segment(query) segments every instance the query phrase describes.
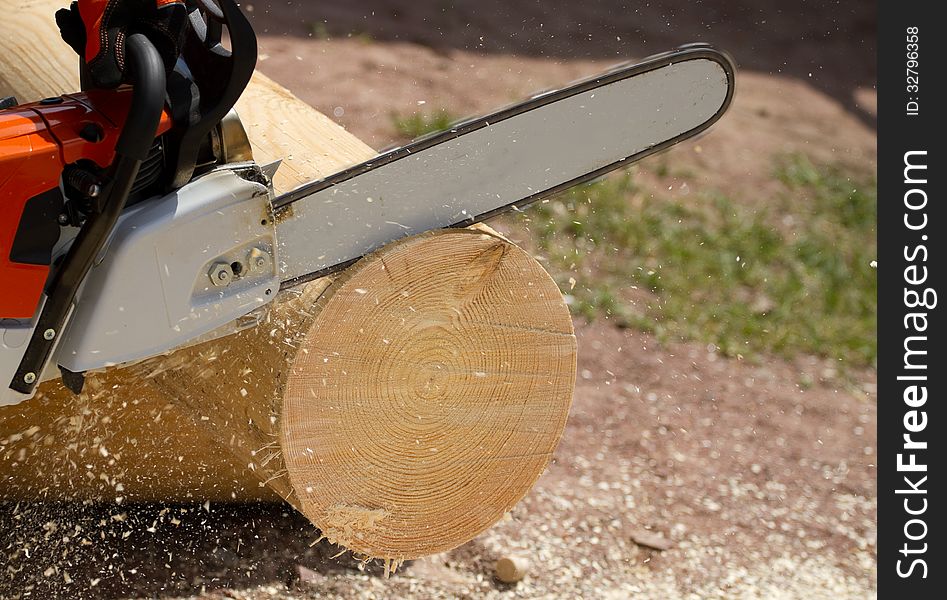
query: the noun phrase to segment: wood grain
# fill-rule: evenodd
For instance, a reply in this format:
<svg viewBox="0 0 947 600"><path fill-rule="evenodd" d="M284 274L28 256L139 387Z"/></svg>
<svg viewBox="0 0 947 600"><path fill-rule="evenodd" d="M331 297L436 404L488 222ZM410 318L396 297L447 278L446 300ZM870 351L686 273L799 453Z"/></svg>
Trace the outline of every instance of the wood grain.
<svg viewBox="0 0 947 600"><path fill-rule="evenodd" d="M54 20L54 12L68 3L46 0L0 0L3 19L0 23L0 65L0 96L14 95L23 103L79 90L78 57L61 39Z"/></svg>
<svg viewBox="0 0 947 600"><path fill-rule="evenodd" d="M468 540L496 522L530 489L549 461L565 426L574 387L576 345L570 317L557 286L531 256L498 236L468 231L443 231L398 242L361 261L332 284L315 309L319 311L295 358L283 399L281 445L289 477L298 496L298 507L332 541L368 556L404 560L448 550Z"/></svg>

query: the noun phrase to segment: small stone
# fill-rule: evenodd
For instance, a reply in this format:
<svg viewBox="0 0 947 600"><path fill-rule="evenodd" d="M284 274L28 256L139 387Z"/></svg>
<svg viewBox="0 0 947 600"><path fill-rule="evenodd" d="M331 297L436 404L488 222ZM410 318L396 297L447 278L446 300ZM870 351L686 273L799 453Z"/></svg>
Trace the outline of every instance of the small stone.
<svg viewBox="0 0 947 600"><path fill-rule="evenodd" d="M642 529L636 530L631 534L631 539L640 546L660 551L664 551L671 548L675 545L661 534Z"/></svg>

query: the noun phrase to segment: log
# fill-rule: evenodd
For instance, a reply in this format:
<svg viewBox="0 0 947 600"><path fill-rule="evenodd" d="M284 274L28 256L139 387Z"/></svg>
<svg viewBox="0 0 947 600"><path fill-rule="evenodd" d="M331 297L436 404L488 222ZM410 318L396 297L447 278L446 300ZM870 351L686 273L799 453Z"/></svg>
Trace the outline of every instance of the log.
<svg viewBox="0 0 947 600"><path fill-rule="evenodd" d="M341 275L280 294L256 326L229 337L191 347L135 365L92 375L86 393L75 399L58 383L45 384L31 402L0 410L0 499L226 500L285 499L312 521L326 538L361 555L396 562L451 549L492 525L528 491L549 461L566 423L575 379L575 340L568 311L555 284L530 255L491 231L450 230L402 240L367 257ZM275 187L282 191L375 155L371 149L259 73L238 106L259 163L284 158ZM0 35L0 62L17 62L15 69L0 65L0 93L27 101L77 88L69 48L59 42L52 16L58 1L37 0L6 7L18 35ZM44 57L33 67L27 59Z"/></svg>
<svg viewBox="0 0 947 600"><path fill-rule="evenodd" d="M151 381L178 405L209 416L210 429L275 490L317 525L326 539L365 556L400 561L453 549L498 521L532 486L547 465L565 427L575 378L575 342L571 320L557 286L532 257L500 236L476 231L450 230L399 241L362 260L321 291L314 285L273 310L268 324L238 334L221 353L220 344L209 344L177 354L183 361L167 370L168 360L136 367L137 379Z"/></svg>

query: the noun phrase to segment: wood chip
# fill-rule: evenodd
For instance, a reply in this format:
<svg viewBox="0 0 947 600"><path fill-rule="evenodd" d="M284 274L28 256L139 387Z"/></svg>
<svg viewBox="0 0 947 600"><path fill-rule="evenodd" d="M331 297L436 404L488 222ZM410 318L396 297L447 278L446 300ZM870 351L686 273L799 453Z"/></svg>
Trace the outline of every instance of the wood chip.
<svg viewBox="0 0 947 600"><path fill-rule="evenodd" d="M525 576L529 569L529 561L525 558L521 556L504 556L497 560L495 566L495 575L496 579L504 583L512 584L521 581Z"/></svg>
<svg viewBox="0 0 947 600"><path fill-rule="evenodd" d="M313 585L325 583L325 576L302 565L296 565L295 570L299 583Z"/></svg>

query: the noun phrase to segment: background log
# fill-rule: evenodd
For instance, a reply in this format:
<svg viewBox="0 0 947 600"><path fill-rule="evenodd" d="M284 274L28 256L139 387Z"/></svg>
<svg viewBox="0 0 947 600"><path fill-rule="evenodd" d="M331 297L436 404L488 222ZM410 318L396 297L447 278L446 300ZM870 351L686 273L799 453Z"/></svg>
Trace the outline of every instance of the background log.
<svg viewBox="0 0 947 600"><path fill-rule="evenodd" d="M493 524L525 494L545 468L562 432L570 405L575 371L575 344L570 317L557 287L537 262L513 244L489 232L448 231L408 239L376 252L333 281L326 278L280 296L256 326L236 335L90 378L88 392L75 399L57 383L44 385L34 401L0 410L0 498L177 500L286 499L315 523L327 538L361 554L399 561L453 548ZM375 155L371 149L259 73L238 106L259 163L285 159L275 186L282 191ZM35 1L10 11L23 36L0 35L1 61L17 61L16 69L1 68L0 93L28 101L77 89L69 48L59 42L52 16L58 2ZM27 58L43 54L42 63L30 68Z"/></svg>

